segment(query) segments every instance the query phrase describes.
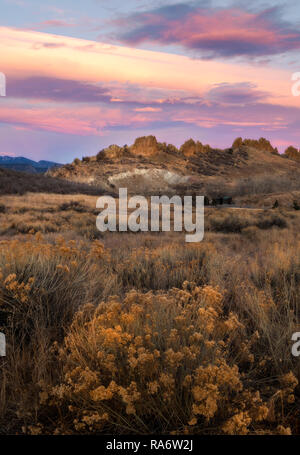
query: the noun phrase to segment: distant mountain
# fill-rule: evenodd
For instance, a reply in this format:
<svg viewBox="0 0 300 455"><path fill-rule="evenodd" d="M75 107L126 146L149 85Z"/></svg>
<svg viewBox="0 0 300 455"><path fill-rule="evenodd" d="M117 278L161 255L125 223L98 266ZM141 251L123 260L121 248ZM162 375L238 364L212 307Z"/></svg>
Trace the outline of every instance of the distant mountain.
<svg viewBox="0 0 300 455"><path fill-rule="evenodd" d="M45 173L50 169L54 167L60 167L61 164L49 161L41 160L37 162L24 157L18 157L4 156L0 155L0 167L13 170L26 172L33 173Z"/></svg>

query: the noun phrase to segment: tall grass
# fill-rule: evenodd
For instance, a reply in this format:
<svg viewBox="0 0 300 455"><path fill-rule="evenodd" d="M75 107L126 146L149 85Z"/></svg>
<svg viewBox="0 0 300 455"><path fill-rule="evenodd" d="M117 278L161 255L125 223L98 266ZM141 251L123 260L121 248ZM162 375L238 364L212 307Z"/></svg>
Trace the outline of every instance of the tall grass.
<svg viewBox="0 0 300 455"><path fill-rule="evenodd" d="M277 227L262 229L252 224L242 228L240 232L209 232L200 245L186 245L181 234L164 235L114 234L104 238L105 248L101 243L83 240L77 243L50 235L44 239L40 234L2 241L0 251L0 311L1 329L7 336L7 356L0 364L0 428L2 433L172 433L297 433L299 429L299 362L291 354L291 334L297 330L299 322L300 244L296 218L290 218L284 230Z"/></svg>

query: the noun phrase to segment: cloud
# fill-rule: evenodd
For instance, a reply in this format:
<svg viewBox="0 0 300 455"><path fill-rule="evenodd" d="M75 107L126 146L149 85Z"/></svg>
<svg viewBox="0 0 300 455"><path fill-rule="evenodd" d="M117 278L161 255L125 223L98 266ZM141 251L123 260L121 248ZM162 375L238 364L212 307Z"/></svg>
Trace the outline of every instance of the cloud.
<svg viewBox="0 0 300 455"><path fill-rule="evenodd" d="M190 98L188 92L172 90L166 90L149 88L136 84L111 82L106 84L102 83L91 83L53 77L35 76L22 79L14 77L9 75L7 87L7 97L20 99L52 101L62 103L84 103L89 104L100 103L120 105L138 112L161 112L161 105L182 105L199 102L199 97Z"/></svg>
<svg viewBox="0 0 300 455"><path fill-rule="evenodd" d="M53 108L42 107L16 108L9 107L1 110L0 115L0 122L9 124L29 130L44 131L82 136L96 135L100 135L102 129L109 125L113 125L117 122L121 122L120 115L118 111L111 112L103 110L89 108L83 109L79 113L67 107Z"/></svg>
<svg viewBox="0 0 300 455"><path fill-rule="evenodd" d="M233 132L236 128L240 128L246 137L249 128L254 128L257 135L261 136L263 131L274 132L281 132L281 139L286 140L295 132L300 129L300 108L279 106L262 102L250 102L246 106L239 102L234 102L226 96L226 109L221 95L221 101L209 101L205 99L192 103L187 103L183 100L163 103L159 106L149 106L130 108L130 104L124 103L97 106L93 105L82 105L80 109L74 109L71 104L55 103L50 106L44 103L27 102L23 107L20 101L6 99L8 106L4 105L0 112L0 123L14 125L14 126L36 131L44 131L82 136L98 136L106 132L121 131L127 128L129 131L135 128L152 128L159 129L163 125L171 129L180 126L190 126L195 128L210 129L227 128Z"/></svg>
<svg viewBox="0 0 300 455"><path fill-rule="evenodd" d="M138 129L143 136L146 132L156 134L163 129L169 133L165 140L179 136L183 139L191 135L205 142L210 142L221 147L232 142L235 136L252 137L268 136L296 144L300 139L300 109L299 98L291 96L291 76L287 67L278 68L266 67L249 62L241 65L237 62L192 59L186 56L117 46L108 49L102 44L89 41L37 32L0 27L1 70L7 75L7 96L1 99L0 122L1 134L10 127L12 144L16 137L25 134L31 137L53 137L59 133L59 142L72 135L71 142L97 140L101 136L106 135L108 144L121 137L128 143ZM45 44L39 51L33 47L34 43ZM53 49L46 44L51 43L58 46Z"/></svg>
<svg viewBox="0 0 300 455"><path fill-rule="evenodd" d="M227 57L260 57L280 54L300 49L300 30L280 18L280 8L270 8L257 13L250 12L241 8L223 8L193 7L182 4L178 4L134 14L126 18L115 21L115 25L126 30L121 32L116 31L116 37L121 41L131 45L137 45L147 42L163 45L177 45L187 50L195 52L208 58L212 58L216 56Z"/></svg>
<svg viewBox="0 0 300 455"><path fill-rule="evenodd" d="M285 129L291 131L299 127L300 109L292 107L288 108L268 102L269 94L261 90L253 83L249 82L213 84L201 97L184 91L180 92L165 90L155 90L132 84L111 83L107 86L49 77L31 77L24 79L9 79L7 103L14 106L1 110L0 121L27 129L83 136L90 136L100 135L104 132L115 130L121 131L125 128L135 128L148 127L159 128L159 124L172 128L185 125L207 129L220 128L255 128L259 131L277 131ZM72 103L83 103L79 110L72 107ZM26 108L23 100L26 99ZM114 95L121 94L119 98Z"/></svg>
<svg viewBox="0 0 300 455"><path fill-rule="evenodd" d="M7 124L19 129L35 131L45 131L55 133L62 133L67 135L88 136L99 136L113 129L121 130L124 128L133 128L145 126L151 123L151 118L140 113L129 111L126 106L120 108L105 106L82 106L80 110L75 109L69 105L55 105L50 107L43 104L37 106L33 104L25 106L4 106L0 111L0 124Z"/></svg>
<svg viewBox="0 0 300 455"><path fill-rule="evenodd" d="M188 94L170 90L158 90L148 88L137 84L123 83L109 83L106 85L103 83L91 83L53 77L37 76L21 79L9 76L7 87L7 97L31 100L40 100L57 102L62 103L84 103L88 104L101 103L119 105L138 112L160 112L162 104L182 104L189 103Z"/></svg>
<svg viewBox="0 0 300 455"><path fill-rule="evenodd" d="M66 47L66 44L63 42L54 43L52 42L42 42L40 43L34 43L33 48L37 50L44 48L52 49L63 48L61 47Z"/></svg>
<svg viewBox="0 0 300 455"><path fill-rule="evenodd" d="M257 90L254 84L247 82L235 83L237 84L222 83L218 84L210 90L206 95L207 100L216 102L221 104L228 105L241 105L243 106L256 103L261 101L265 98L269 96L269 94L265 92Z"/></svg>
<svg viewBox="0 0 300 455"><path fill-rule="evenodd" d="M159 112L163 109L160 108L150 107L145 107L141 108L135 108L134 110L137 112Z"/></svg>
<svg viewBox="0 0 300 455"><path fill-rule="evenodd" d="M41 28L56 27L58 28L73 27L77 25L73 22L71 22L64 20L58 19L54 19L52 20L46 20L38 23L35 27L37 28Z"/></svg>
<svg viewBox="0 0 300 455"><path fill-rule="evenodd" d="M10 78L7 87L7 97L21 98L42 99L66 102L86 102L84 103L108 102L111 100L111 96L106 89L99 85L79 82L78 81L47 77L31 77L24 79L16 79Z"/></svg>
<svg viewBox="0 0 300 455"><path fill-rule="evenodd" d="M112 99L129 102L131 100L142 105L133 107L143 107L152 106L150 102L172 100L184 97L186 102L192 103L212 88L223 82L236 85L242 81L251 81L259 91L269 93L268 101L285 105L299 105L299 99L291 96L291 79L289 67L285 66L275 69L270 66L254 65L252 61L242 65L238 62L196 59L181 55L117 46L107 48L104 44L32 31L0 27L1 70L7 75L8 87L11 81L34 77L48 77L59 80L73 80L79 83L73 90L97 92L96 97L88 95L88 99L100 99L104 94L111 95ZM49 93L56 99L63 96L63 91L53 93L51 82L44 97L49 99ZM38 92L38 87L26 87L26 93ZM107 93L99 93L99 87L107 89ZM45 85L42 80L35 79L38 84ZM28 97L18 90L18 96ZM37 43L43 47L36 48Z"/></svg>

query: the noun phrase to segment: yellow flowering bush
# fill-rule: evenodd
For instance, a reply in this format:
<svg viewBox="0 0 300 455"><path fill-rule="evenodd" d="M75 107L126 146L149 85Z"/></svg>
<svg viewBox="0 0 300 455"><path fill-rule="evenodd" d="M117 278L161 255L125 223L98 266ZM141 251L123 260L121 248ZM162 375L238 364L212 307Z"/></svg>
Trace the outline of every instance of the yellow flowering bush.
<svg viewBox="0 0 300 455"><path fill-rule="evenodd" d="M240 354L235 341L238 332L243 333L244 327L233 313L225 314L221 292L209 286L199 287L192 283L185 282L182 289L174 288L167 293L142 293L132 290L123 299L112 297L95 308L89 305L77 313L63 346L57 354L65 370L61 382L53 387L42 384L41 389L41 405L47 408L47 413L57 411L55 433L96 433L100 432L115 433L194 433L209 432L206 428L214 428L214 432L234 434L246 434L267 418L269 407L261 398L259 392L246 387L244 379L233 359L233 353Z"/></svg>

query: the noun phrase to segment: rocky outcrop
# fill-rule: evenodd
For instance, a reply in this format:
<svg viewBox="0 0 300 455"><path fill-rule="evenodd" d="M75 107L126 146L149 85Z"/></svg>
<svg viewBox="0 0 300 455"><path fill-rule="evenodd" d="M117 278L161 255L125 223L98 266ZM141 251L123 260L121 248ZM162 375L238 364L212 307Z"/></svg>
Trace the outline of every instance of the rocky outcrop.
<svg viewBox="0 0 300 455"><path fill-rule="evenodd" d="M189 157L196 156L196 155L210 151L211 149L209 145L204 145L199 141L195 142L193 139L189 139L180 147L180 151L185 157Z"/></svg>
<svg viewBox="0 0 300 455"><path fill-rule="evenodd" d="M137 138L134 143L130 148L130 150L131 154L136 155L140 155L148 157L156 154L159 150L159 144L155 136L146 136Z"/></svg>

